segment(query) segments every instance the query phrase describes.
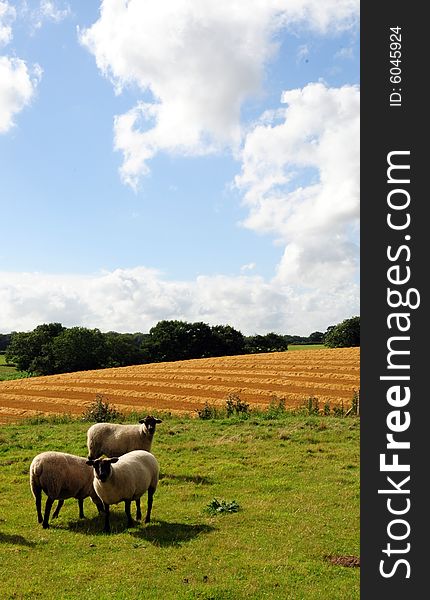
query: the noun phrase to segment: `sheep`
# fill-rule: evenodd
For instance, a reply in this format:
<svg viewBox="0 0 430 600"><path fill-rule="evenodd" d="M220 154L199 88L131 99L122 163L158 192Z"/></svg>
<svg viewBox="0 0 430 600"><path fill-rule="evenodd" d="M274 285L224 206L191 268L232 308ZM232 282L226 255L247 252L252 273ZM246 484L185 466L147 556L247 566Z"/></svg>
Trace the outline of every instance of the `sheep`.
<svg viewBox="0 0 430 600"><path fill-rule="evenodd" d="M107 457L117 457L134 450L145 450L150 452L153 438L157 424L162 422L162 420L149 415L145 419L141 419L138 425L128 425L105 423L98 423L91 426L87 432L88 459L93 460L100 458L103 454Z"/></svg>
<svg viewBox="0 0 430 600"><path fill-rule="evenodd" d="M86 463L86 459L81 457L61 452L47 451L39 454L32 460L29 471L30 477L30 488L35 499L38 521L43 524L44 529L48 529L50 512L54 501L58 499L58 504L52 516L57 518L65 499L73 497L78 499L79 511L79 517L84 519L83 501L86 497L90 496L100 512L103 512L103 505L96 493L93 486L93 471ZM44 514L42 519L42 489L47 496Z"/></svg>
<svg viewBox="0 0 430 600"><path fill-rule="evenodd" d="M140 498L147 490L148 494L147 514L146 512L145 523L149 523L150 519L154 495L158 483L159 473L159 466L155 457L149 452L142 450L135 450L118 457L90 459L86 463L94 468L94 489L103 503L105 515L104 532L110 534L109 509L110 505L124 501L127 520L127 527L132 527L134 522L131 516L131 500L136 501L136 520L141 520L141 513Z"/></svg>

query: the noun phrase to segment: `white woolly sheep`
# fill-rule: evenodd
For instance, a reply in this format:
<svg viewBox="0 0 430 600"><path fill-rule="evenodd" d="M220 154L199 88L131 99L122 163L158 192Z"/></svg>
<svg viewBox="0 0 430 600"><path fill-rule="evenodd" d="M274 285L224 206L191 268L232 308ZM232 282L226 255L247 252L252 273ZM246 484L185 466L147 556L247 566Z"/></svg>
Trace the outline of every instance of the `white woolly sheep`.
<svg viewBox="0 0 430 600"><path fill-rule="evenodd" d="M58 504L52 518L57 518L65 499L72 497L78 499L79 511L79 517L84 519L83 504L84 499L89 496L97 506L99 512L103 512L103 505L96 493L93 486L93 471L86 463L86 459L81 457L61 452L47 451L35 456L30 466L30 487L36 503L38 522L43 524L43 528L48 528L50 512L54 501L58 499ZM44 514L42 519L42 490L47 496Z"/></svg>
<svg viewBox="0 0 430 600"><path fill-rule="evenodd" d="M109 510L110 505L124 501L128 527L132 526L134 522L131 516L131 501L135 500L137 509L136 514L136 519L141 520L141 513L140 498L147 490L148 494L148 502L145 523L149 523L151 514L154 494L158 483L159 473L159 468L157 460L151 453L141 450L134 450L119 457L90 459L86 463L94 467L94 488L99 497L103 502L105 514L104 532L110 533Z"/></svg>
<svg viewBox="0 0 430 600"><path fill-rule="evenodd" d="M153 438L157 424L162 422L161 420L152 416L148 416L140 421L137 425L127 425L107 423L98 423L91 426L87 432L88 460L94 460L104 455L107 457L117 457L134 450L145 450L150 452Z"/></svg>

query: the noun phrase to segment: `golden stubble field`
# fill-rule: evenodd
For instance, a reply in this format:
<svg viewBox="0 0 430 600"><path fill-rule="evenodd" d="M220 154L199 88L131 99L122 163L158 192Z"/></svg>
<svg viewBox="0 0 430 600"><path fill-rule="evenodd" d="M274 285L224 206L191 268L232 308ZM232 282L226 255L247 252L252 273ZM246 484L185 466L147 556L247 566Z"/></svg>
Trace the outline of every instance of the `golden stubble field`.
<svg viewBox="0 0 430 600"><path fill-rule="evenodd" d="M339 405L343 401L345 406L350 405L355 390L359 390L360 348L341 348L235 356L150 364L71 373L0 382L0 422L14 422L20 419L45 414L63 414L80 415L99 393L105 396L111 405L126 413L132 411L145 412L169 411L176 414L193 414L207 403L223 406L229 394L234 393L252 406L267 407L274 396L285 399L286 406L293 408L301 405L312 395L322 403L330 402L331 406Z"/></svg>

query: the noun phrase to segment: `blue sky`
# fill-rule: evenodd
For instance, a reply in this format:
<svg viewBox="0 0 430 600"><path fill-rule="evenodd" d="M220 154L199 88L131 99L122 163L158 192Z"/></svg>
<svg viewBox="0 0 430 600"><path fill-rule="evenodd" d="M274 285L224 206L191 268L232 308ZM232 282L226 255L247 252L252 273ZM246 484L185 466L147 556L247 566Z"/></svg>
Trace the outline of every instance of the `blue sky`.
<svg viewBox="0 0 430 600"><path fill-rule="evenodd" d="M231 324L247 334L273 331L306 335L359 313L358 260L358 180L359 60L358 2L351 0L236 0L232 2L169 0L155 2L17 1L0 0L0 201L2 232L0 251L0 331L28 330L43 322L60 321L66 326L81 325L119 331L145 331L163 318Z"/></svg>

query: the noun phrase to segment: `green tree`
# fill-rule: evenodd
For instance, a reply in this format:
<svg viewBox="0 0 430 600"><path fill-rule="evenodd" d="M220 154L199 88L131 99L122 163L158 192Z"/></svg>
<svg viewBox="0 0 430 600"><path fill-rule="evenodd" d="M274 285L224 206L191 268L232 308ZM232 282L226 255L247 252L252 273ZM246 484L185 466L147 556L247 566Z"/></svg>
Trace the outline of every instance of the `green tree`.
<svg viewBox="0 0 430 600"><path fill-rule="evenodd" d="M54 362L55 372L60 373L96 369L102 368L106 366L108 355L105 337L98 329L90 329L82 327L74 327L65 330L53 340L52 347L52 351Z"/></svg>
<svg viewBox="0 0 430 600"><path fill-rule="evenodd" d="M288 350L288 343L285 337L281 335L271 332L269 334L250 336L246 338L246 351L249 353L256 353L269 352L284 351Z"/></svg>
<svg viewBox="0 0 430 600"><path fill-rule="evenodd" d="M322 332L317 331L312 333L311 333L308 338L310 343L316 344L320 344L323 343L324 337L324 333Z"/></svg>
<svg viewBox="0 0 430 600"><path fill-rule="evenodd" d="M211 356L226 356L237 355L245 353L245 338L241 332L228 325L216 325L211 328L212 332L211 349Z"/></svg>
<svg viewBox="0 0 430 600"><path fill-rule="evenodd" d="M201 322L193 323L176 320L163 320L150 329L149 336L143 341L143 348L145 355L149 361L157 362L166 361L182 360L202 357L211 355L209 351L212 335L211 328L206 324Z"/></svg>
<svg viewBox="0 0 430 600"><path fill-rule="evenodd" d="M11 333L7 333L9 334L0 334L0 352L2 352L6 351L7 348L10 343L12 335L14 335Z"/></svg>
<svg viewBox="0 0 430 600"><path fill-rule="evenodd" d="M6 360L15 364L19 370L26 371L41 375L51 374L55 372L54 360L52 352L52 341L64 331L64 327L59 323L51 323L37 326L32 332L17 332L12 334L11 341L6 352Z"/></svg>
<svg viewBox="0 0 430 600"><path fill-rule="evenodd" d="M142 334L124 334L113 332L109 332L104 335L106 344L107 354L106 366L113 367L126 366L145 363L145 355L141 347L143 338Z"/></svg>
<svg viewBox="0 0 430 600"><path fill-rule="evenodd" d="M360 346L360 316L354 316L353 318L347 319L336 325L328 328L324 338L324 344L329 347L349 347Z"/></svg>

